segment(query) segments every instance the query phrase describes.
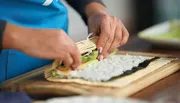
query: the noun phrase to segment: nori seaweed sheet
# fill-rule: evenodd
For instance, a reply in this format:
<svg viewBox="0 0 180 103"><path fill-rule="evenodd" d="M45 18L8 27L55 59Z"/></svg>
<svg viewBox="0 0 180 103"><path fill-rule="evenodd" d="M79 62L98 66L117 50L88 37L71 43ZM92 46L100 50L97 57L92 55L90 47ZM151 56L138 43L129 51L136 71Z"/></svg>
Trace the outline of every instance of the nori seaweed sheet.
<svg viewBox="0 0 180 103"><path fill-rule="evenodd" d="M107 81L110 81L116 79L120 77L126 76L134 73L139 70L144 69L153 61L154 61L160 58L161 57L154 57L154 58L147 60L146 60L138 65L137 67L134 67L130 70L125 71L124 73L118 76L113 77ZM104 82L105 82L105 81L104 80Z"/></svg>

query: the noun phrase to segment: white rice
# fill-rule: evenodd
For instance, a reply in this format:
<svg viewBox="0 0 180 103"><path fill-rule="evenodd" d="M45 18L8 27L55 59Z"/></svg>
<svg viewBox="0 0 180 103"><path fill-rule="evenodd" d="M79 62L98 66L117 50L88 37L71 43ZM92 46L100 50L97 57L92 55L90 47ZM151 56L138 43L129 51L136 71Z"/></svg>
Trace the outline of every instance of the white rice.
<svg viewBox="0 0 180 103"><path fill-rule="evenodd" d="M126 55L115 55L110 57L109 57L95 64L88 65L87 67L81 70L77 70L73 71L70 72L71 76L70 78L81 78L90 81L97 81L95 82L102 81L106 81L112 78L120 75L124 73L125 71L130 70L134 67L136 67L141 63L145 61L145 60L152 59L151 57L136 56Z"/></svg>

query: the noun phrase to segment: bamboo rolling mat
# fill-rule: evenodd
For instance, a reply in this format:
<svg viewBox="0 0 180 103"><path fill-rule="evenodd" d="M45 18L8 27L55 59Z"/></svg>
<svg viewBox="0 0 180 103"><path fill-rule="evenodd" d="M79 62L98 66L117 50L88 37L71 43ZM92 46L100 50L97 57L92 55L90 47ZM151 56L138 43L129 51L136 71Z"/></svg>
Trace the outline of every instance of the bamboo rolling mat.
<svg viewBox="0 0 180 103"><path fill-rule="evenodd" d="M179 70L180 70L180 61L179 59L175 59L174 57L170 55L160 54L154 54L148 53L134 52L122 51L117 53L117 55L120 54L124 54L128 53L130 55L152 56L157 56L161 57L159 61L154 61L149 64L149 66L130 75L124 76L125 77L120 77L112 81L106 82L102 84L105 86L88 84L68 83L61 83L49 82L45 79L43 74L45 70L52 66L51 65L45 66L25 74L9 80L4 82L1 86L2 91L14 91L23 90L30 95L56 96L60 96L83 95L98 95L118 97L126 97L130 96L135 93L158 81L170 75ZM161 60L170 60L171 62L167 64L163 64Z"/></svg>

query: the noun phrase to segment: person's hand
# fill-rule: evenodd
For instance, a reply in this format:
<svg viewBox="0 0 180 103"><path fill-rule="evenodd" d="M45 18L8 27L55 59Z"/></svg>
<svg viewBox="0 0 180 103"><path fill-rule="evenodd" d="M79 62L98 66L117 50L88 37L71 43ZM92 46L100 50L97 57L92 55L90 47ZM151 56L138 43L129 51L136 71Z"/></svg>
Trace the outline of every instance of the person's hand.
<svg viewBox="0 0 180 103"><path fill-rule="evenodd" d="M33 56L39 58L50 59L54 59L58 60L64 64L66 66L70 66L75 69L80 65L80 53L78 48L74 42L69 38L63 30L51 29L36 29L26 28L10 24L7 24L4 35L3 42L3 48L6 49L15 49L25 53L28 55Z"/></svg>
<svg viewBox="0 0 180 103"><path fill-rule="evenodd" d="M99 38L97 42L97 47L98 49L102 48L101 56L102 54L104 57L108 56L108 54L112 52L114 49L124 45L127 41L129 36L129 34L127 30L120 20L117 18L113 16L108 15L110 14L99 13L99 14L94 15L90 17L89 18L89 31L94 33L99 36Z"/></svg>
<svg viewBox="0 0 180 103"><path fill-rule="evenodd" d="M88 26L89 32L94 33L99 36L99 38L97 42L97 47L98 49L102 48L102 52L101 52L100 56L107 57L114 49L124 45L128 41L129 35L128 31L127 30L121 21L117 18L113 16L109 15L102 5L100 5L96 3L87 5L88 24Z"/></svg>

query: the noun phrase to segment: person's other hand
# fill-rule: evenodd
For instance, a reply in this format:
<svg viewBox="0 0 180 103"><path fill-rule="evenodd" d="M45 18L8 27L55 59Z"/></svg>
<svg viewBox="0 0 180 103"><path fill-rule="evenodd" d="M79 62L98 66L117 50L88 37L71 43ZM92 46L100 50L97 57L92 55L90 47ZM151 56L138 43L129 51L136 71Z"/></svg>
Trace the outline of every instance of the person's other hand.
<svg viewBox="0 0 180 103"><path fill-rule="evenodd" d="M102 51L100 55L104 57L107 57L114 49L124 45L128 41L129 35L128 31L127 30L121 21L117 18L113 16L109 15L103 6L97 3L92 3L87 6L88 24L88 26L89 32L94 33L99 36L99 38L97 42L97 47L98 49L102 48Z"/></svg>
<svg viewBox="0 0 180 103"><path fill-rule="evenodd" d="M69 38L63 30L51 29L36 29L26 28L18 26L11 24L8 23L5 30L3 41L3 48L6 49L15 49L25 53L28 55L33 56L39 58L50 59L54 59L58 60L64 64L66 66L70 66L75 69L76 68L80 65L80 53L78 48L74 42Z"/></svg>
<svg viewBox="0 0 180 103"><path fill-rule="evenodd" d="M89 18L89 31L95 33L97 35L99 35L99 38L97 42L97 48L100 49L100 47L103 48L101 54L102 55L105 57L114 50L114 49L124 45L127 41L129 36L129 34L127 30L120 20L117 18L113 16L108 15L110 14L99 13L99 14L94 15L90 17Z"/></svg>

